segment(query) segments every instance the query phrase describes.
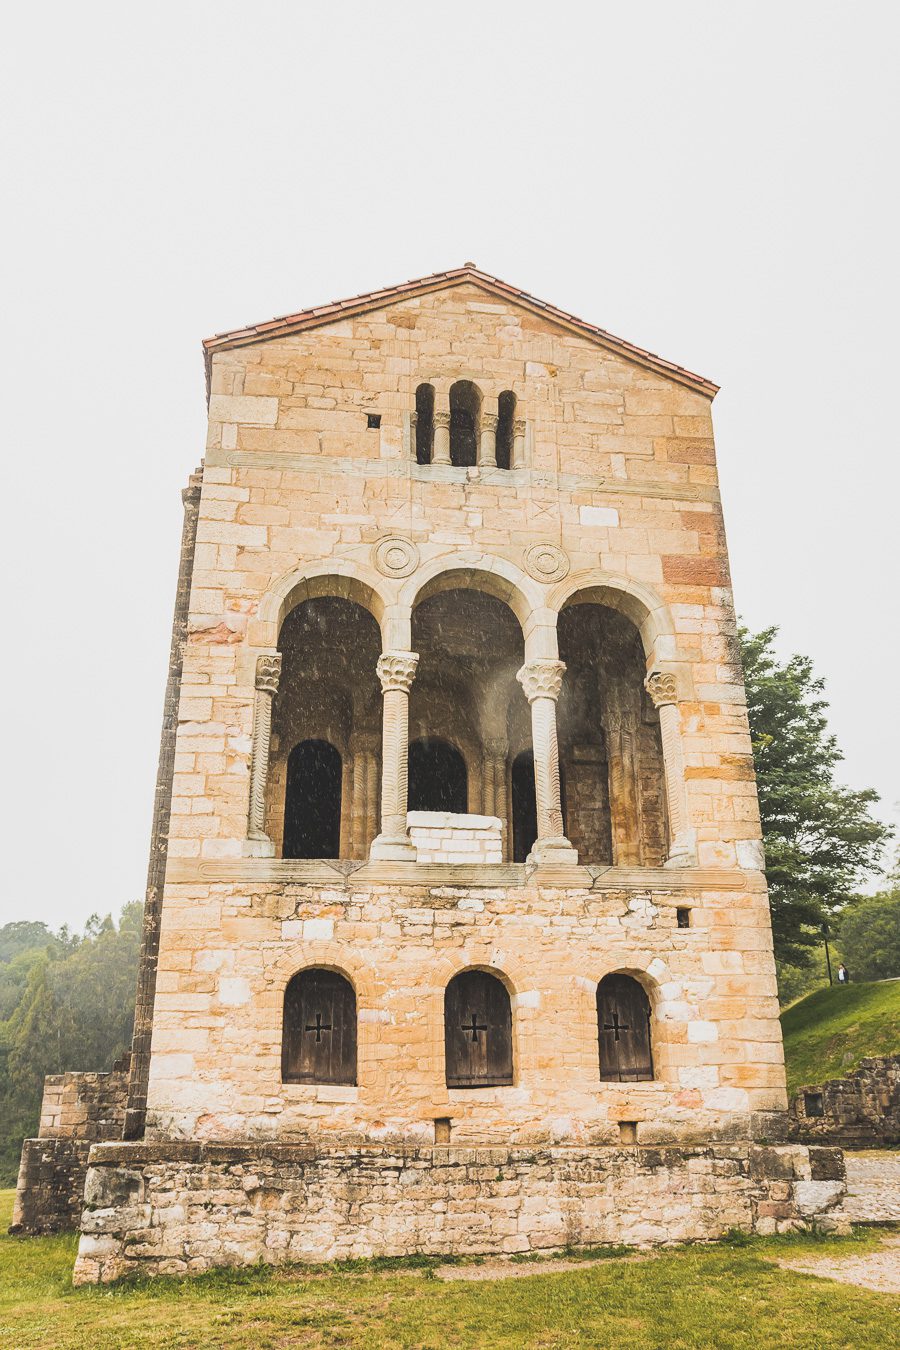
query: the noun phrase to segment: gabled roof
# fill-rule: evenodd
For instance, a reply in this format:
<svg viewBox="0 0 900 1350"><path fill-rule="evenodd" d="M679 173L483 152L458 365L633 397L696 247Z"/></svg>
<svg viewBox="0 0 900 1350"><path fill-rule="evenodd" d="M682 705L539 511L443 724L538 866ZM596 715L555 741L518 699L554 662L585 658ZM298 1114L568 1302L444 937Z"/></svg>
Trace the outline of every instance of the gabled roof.
<svg viewBox="0 0 900 1350"><path fill-rule="evenodd" d="M467 262L461 267L405 282L398 285L322 305L261 323L218 334L203 341L208 383L212 356L215 352L253 344L269 339L287 336L408 299L468 282L493 296L511 301L561 327L584 337L602 347L713 398L719 387L711 381L570 314L478 269L474 263Z"/></svg>

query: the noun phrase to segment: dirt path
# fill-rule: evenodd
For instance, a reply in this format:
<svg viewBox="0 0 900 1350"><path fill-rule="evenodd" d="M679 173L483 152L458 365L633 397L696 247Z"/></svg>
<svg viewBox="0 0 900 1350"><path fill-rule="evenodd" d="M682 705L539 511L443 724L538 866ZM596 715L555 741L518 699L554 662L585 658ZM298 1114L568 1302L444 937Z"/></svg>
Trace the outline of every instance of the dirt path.
<svg viewBox="0 0 900 1350"><path fill-rule="evenodd" d="M780 1267L858 1286L880 1292L900 1293L900 1237L889 1237L884 1239L878 1251L864 1255L848 1257L781 1259L777 1263Z"/></svg>

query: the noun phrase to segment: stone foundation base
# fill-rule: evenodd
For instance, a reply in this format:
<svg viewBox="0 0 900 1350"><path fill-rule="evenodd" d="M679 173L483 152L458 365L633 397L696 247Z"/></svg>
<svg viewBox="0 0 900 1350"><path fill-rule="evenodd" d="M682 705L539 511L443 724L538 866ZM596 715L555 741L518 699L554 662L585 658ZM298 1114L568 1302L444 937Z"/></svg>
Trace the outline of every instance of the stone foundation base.
<svg viewBox="0 0 900 1350"><path fill-rule="evenodd" d="M825 1226L845 1191L843 1159L839 1149L744 1144L654 1148L456 1147L320 1149L297 1145L191 1144L100 1144L91 1150L74 1283L109 1282L129 1272L178 1274L263 1261L271 1264L407 1254L502 1254L583 1245L619 1243L641 1245L716 1239L732 1227L766 1234L815 1223Z"/></svg>
<svg viewBox="0 0 900 1350"><path fill-rule="evenodd" d="M26 1139L23 1145L10 1234L38 1235L78 1229L82 1212L85 1181L91 1142L66 1138Z"/></svg>

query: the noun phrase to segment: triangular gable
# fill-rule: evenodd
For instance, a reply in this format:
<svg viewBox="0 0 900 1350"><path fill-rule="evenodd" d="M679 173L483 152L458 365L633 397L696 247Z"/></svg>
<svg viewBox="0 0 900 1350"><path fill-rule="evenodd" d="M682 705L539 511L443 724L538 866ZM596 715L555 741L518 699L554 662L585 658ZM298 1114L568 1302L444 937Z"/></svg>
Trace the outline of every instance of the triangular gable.
<svg viewBox="0 0 900 1350"><path fill-rule="evenodd" d="M467 282L496 297L510 301L564 329L584 337L605 349L670 378L711 398L718 392L718 386L709 380L572 315L466 263L462 267L406 282L396 286L367 293L239 329L218 334L203 341L208 384L213 353L301 332L435 291L446 289Z"/></svg>

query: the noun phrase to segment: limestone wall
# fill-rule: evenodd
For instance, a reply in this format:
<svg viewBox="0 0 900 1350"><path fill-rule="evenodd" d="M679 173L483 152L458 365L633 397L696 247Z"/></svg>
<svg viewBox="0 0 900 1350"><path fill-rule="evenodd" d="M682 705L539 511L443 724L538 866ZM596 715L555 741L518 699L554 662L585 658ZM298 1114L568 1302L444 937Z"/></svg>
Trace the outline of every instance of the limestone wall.
<svg viewBox="0 0 900 1350"><path fill-rule="evenodd" d="M588 1244L625 1243L640 1245L719 1238L730 1227L770 1234L814 1223L826 1227L846 1188L840 1150L751 1147L552 1149L426 1147L415 1149L303 1150L296 1147L189 1145L107 1145L93 1149L74 1283L111 1281L132 1270L150 1274L192 1274L219 1265L307 1262L376 1255L514 1253Z"/></svg>
<svg viewBox="0 0 900 1350"><path fill-rule="evenodd" d="M368 863L348 873L317 863L246 860L236 881L234 864L208 864L190 879L171 862L160 956L148 1115L150 1135L165 1138L431 1141L434 1118L451 1117L453 1142L614 1142L620 1119L640 1121L642 1142L748 1136L752 1113L785 1110L786 1095L768 907L760 876L750 873L573 868L541 883L523 867L407 867ZM283 992L292 974L307 965L337 968L357 990L358 1086L283 1084L280 1077ZM513 997L514 1086L464 1090L445 1087L443 990L456 972L476 965L499 973ZM599 979L613 970L629 971L646 985L653 1010L654 1082L600 1082L596 996ZM679 928L677 910L687 910L690 927Z"/></svg>
<svg viewBox="0 0 900 1350"><path fill-rule="evenodd" d="M414 599L441 572L455 569L461 582L507 599L522 625L530 655L554 655L556 613L572 595L588 593L632 617L641 630L648 660L676 678L688 829L701 866L760 866L760 830L716 475L709 398L464 284L300 334L214 355L209 432L195 554L188 647L185 655L169 850L170 858L219 860L245 857L256 656L275 649L285 607L323 589L322 576L336 578L337 591L374 607L386 648L408 648ZM525 466L512 470L416 464L410 433L416 386L427 379L443 390L459 375L477 381L487 397L512 387L527 425ZM370 411L381 416L379 429L366 427Z"/></svg>
<svg viewBox="0 0 900 1350"><path fill-rule="evenodd" d="M177 731L148 1103L151 1137L428 1140L436 1118L451 1118L454 1141L614 1141L620 1120L638 1120L647 1142L747 1136L752 1115L785 1109L782 1055L753 766L716 476L708 395L466 283L296 334L213 354L209 434L200 501ZM604 604L635 625L654 692L629 711L664 750L665 802L658 772L647 783L632 725L610 725L604 752L632 765L631 797L655 842L652 858L638 850L625 866L541 867L403 862L402 850L368 862L355 847L332 865L273 860L274 844L250 828L251 808L262 821L261 765L270 763L271 703L282 621L306 597L343 596L363 604L377 620L382 648L414 671L412 616L419 599L459 586L482 591L510 607L527 661L556 666L558 617L570 600ZM279 1069L282 999L289 976L312 963L344 970L357 994L359 1059L357 1086L283 1085ZM412 422L417 384L430 380L442 401L455 378L475 380L488 402L512 388L525 429L520 468L416 463ZM447 1092L443 1066L442 991L453 974L475 964L500 973L513 1000L514 1086ZM598 980L617 969L643 981L653 1005L656 1081L624 1085L599 1081L595 996ZM597 787L573 774L570 800L577 833L598 859L606 824L591 817L588 800ZM539 766L548 762L552 710L513 683L508 723L528 733L539 710L543 729ZM361 838L375 829L377 751L367 744L359 762ZM503 796L502 756L485 779ZM395 795L404 760L384 775Z"/></svg>

